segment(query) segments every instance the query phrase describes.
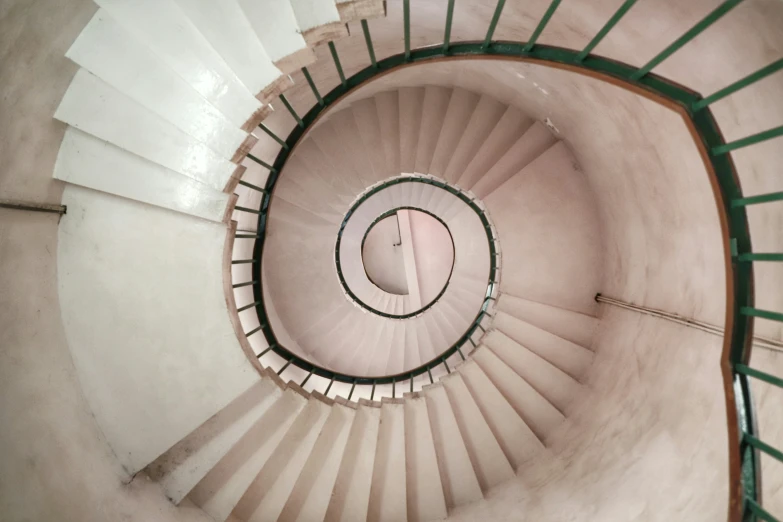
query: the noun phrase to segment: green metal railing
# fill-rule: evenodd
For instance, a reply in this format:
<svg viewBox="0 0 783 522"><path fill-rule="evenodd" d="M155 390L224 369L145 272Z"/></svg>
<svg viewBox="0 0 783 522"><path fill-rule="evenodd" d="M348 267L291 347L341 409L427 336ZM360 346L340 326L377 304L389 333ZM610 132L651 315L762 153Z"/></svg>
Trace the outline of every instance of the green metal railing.
<svg viewBox="0 0 783 522"><path fill-rule="evenodd" d="M487 213L478 205L470 194L440 180L429 177L409 176L404 176L391 179L373 186L358 198L346 213L339 230L335 250L335 260L337 273L343 289L350 298L361 307L379 316L394 319L406 319L414 317L428 310L438 302L448 289L451 273L444 287L433 300L416 310L401 314L395 314L377 309L367 304L353 292L346 280L341 266L340 249L344 230L353 215L364 202L374 195L393 186L406 183L418 183L432 186L442 189L458 198L476 213L484 228L487 239L490 265L487 277L487 290L491 293L491 289L498 284L498 261L499 251L497 247L498 239L490 222ZM427 213L439 221L449 230L447 224L439 217L426 210L414 207L399 207L381 215L374 220L370 228L378 221L401 209L412 209ZM362 246L370 229L368 228L362 240Z"/></svg>
<svg viewBox="0 0 783 522"><path fill-rule="evenodd" d="M727 224L724 242L728 257L726 342L722 357L730 438L734 441L730 451L730 521L777 520L762 507L760 496L760 452L781 460L780 451L766 444L757 433L750 391L751 379L783 387L781 379L750 366L754 317L783 322L783 314L754 308L753 264L757 262L780 262L783 253L753 253L746 212L746 206L783 202L783 192L744 197L731 156L732 151L783 135L783 125L727 144L710 109L711 104L749 86L783 68L783 58L706 97L653 73L654 68L690 42L737 6L743 0L726 0L647 63L639 67L591 54L593 50L635 4L635 0L624 1L584 49L574 50L536 43L552 18L561 0L552 1L528 42L494 41L493 35L502 15L505 0L498 0L484 40L475 42L451 42L451 27L455 2L449 0L446 9L446 24L443 43L418 49L410 49L410 4L405 0L403 27L404 50L398 54L377 61L367 20L361 22L370 65L349 78L345 77L334 44L328 44L341 81L301 118L292 112L298 124L285 140L275 135L262 125L262 129L282 146L263 189L253 259L233 262L261 264L268 212L275 185L292 149L320 114L349 92L378 75L402 66L429 61L481 56L527 61L589 75L639 92L681 114L695 135L696 145L702 150L706 168L718 188L716 203ZM325 371L293 356L280 345L268 322L260 282L253 285L260 326L247 335L263 330L269 346L264 353L273 350L287 361L307 371L331 378L328 390L336 379L352 383L351 396L356 384L372 386L373 393L380 380L354 378ZM393 386L398 382L395 376L390 378ZM428 362L423 371L431 370Z"/></svg>

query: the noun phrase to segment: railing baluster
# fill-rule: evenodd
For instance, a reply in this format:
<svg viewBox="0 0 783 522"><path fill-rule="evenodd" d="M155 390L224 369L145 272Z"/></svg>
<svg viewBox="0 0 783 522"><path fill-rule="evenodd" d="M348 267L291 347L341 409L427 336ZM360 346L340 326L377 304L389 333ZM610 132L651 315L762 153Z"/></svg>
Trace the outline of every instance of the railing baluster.
<svg viewBox="0 0 783 522"><path fill-rule="evenodd" d="M587 56L603 39L608 33L630 9L635 4L637 0L626 0L582 51L579 53L575 59L576 62L582 62Z"/></svg>
<svg viewBox="0 0 783 522"><path fill-rule="evenodd" d="M313 370L311 369L307 376L305 378L301 383L300 386L302 387L306 386L305 385L313 374Z"/></svg>
<svg viewBox="0 0 783 522"><path fill-rule="evenodd" d="M287 99L284 94L280 94L279 97L281 101L297 123L299 127L304 128L304 122L299 116L293 108Z"/></svg>
<svg viewBox="0 0 783 522"><path fill-rule="evenodd" d="M332 377L324 393L325 397L326 395L327 397L330 390L335 379L336 378Z"/></svg>
<svg viewBox="0 0 783 522"><path fill-rule="evenodd" d="M742 262L783 262L783 253L747 253L745 254L740 254L737 259Z"/></svg>
<svg viewBox="0 0 783 522"><path fill-rule="evenodd" d="M272 172L276 172L276 170L270 165L252 154L249 153L245 156L252 161L266 168Z"/></svg>
<svg viewBox="0 0 783 522"><path fill-rule="evenodd" d="M249 337L262 329L262 326L259 326L249 332L245 333L245 337Z"/></svg>
<svg viewBox="0 0 783 522"><path fill-rule="evenodd" d="M428 366L427 371L427 373L429 377L431 384L435 383L434 382L431 372L430 368Z"/></svg>
<svg viewBox="0 0 783 522"><path fill-rule="evenodd" d="M235 238L241 239L258 238L262 237L262 235L260 234L239 234L235 235Z"/></svg>
<svg viewBox="0 0 783 522"><path fill-rule="evenodd" d="M747 137L715 147L711 151L712 155L720 155L728 152L734 150L762 142L776 137L783 136L783 126L779 126Z"/></svg>
<svg viewBox="0 0 783 522"><path fill-rule="evenodd" d="M393 378L392 381L392 398L396 398L396 379Z"/></svg>
<svg viewBox="0 0 783 522"><path fill-rule="evenodd" d="M536 28L526 44L523 48L523 52L528 52L534 47L535 43L553 15L562 0L553 0Z"/></svg>
<svg viewBox="0 0 783 522"><path fill-rule="evenodd" d="M336 48L333 42L329 41L328 44L329 49L336 67L342 85L345 87L347 86L347 82L342 68Z"/></svg>
<svg viewBox="0 0 783 522"><path fill-rule="evenodd" d="M783 313L774 312L755 308L751 307L741 307L740 311L743 315L757 317L776 321L783 322Z"/></svg>
<svg viewBox="0 0 783 522"><path fill-rule="evenodd" d="M273 139L281 145L284 149L288 150L289 147L286 142L279 137L273 132L265 125L262 123L258 126Z"/></svg>
<svg viewBox="0 0 783 522"><path fill-rule="evenodd" d="M743 207L749 205L751 205L779 201L783 200L783 192L775 192L777 193L772 193L731 200L731 208Z"/></svg>
<svg viewBox="0 0 783 522"><path fill-rule="evenodd" d="M445 358L442 361L446 369L448 374L452 373L449 367Z"/></svg>
<svg viewBox="0 0 783 522"><path fill-rule="evenodd" d="M410 392L413 393L414 384L413 380L413 376L411 376L410 379Z"/></svg>
<svg viewBox="0 0 783 522"><path fill-rule="evenodd" d="M651 70L702 32L740 3L743 0L727 0L710 13L682 36L676 40L629 77L632 81L636 81L648 74Z"/></svg>
<svg viewBox="0 0 783 522"><path fill-rule="evenodd" d="M459 345L457 348L457 352L458 352L463 361L467 360L466 359L461 350L461 348Z"/></svg>
<svg viewBox="0 0 783 522"><path fill-rule="evenodd" d="M235 264L239 264L256 263L256 260L254 259L249 259L245 260L232 260L232 265Z"/></svg>
<svg viewBox="0 0 783 522"><path fill-rule="evenodd" d="M695 111L707 106L764 78L782 69L783 69L783 59L780 59L757 71L737 81L705 98L696 102L692 105L692 109Z"/></svg>
<svg viewBox="0 0 783 522"><path fill-rule="evenodd" d="M444 37L443 52L445 53L449 50L451 31L452 27L453 13L455 2L455 0L448 0L448 5L447 10L445 30Z"/></svg>
<svg viewBox="0 0 783 522"><path fill-rule="evenodd" d="M765 510L757 503L753 500L748 498L745 500L748 510L752 512L755 516L767 522L779 522L775 517Z"/></svg>
<svg viewBox="0 0 783 522"><path fill-rule="evenodd" d="M292 356L280 370L276 372L279 377L287 367L293 362L294 358Z"/></svg>
<svg viewBox="0 0 783 522"><path fill-rule="evenodd" d="M374 379L372 387L370 401L374 400L374 396L376 388L376 382Z"/></svg>
<svg viewBox="0 0 783 522"><path fill-rule="evenodd" d="M356 385L356 380L354 379L351 389L348 396L347 400L350 401L354 392Z"/></svg>
<svg viewBox="0 0 783 522"><path fill-rule="evenodd" d="M262 301L258 301L251 303L242 307L237 309L237 312L241 312L248 309L252 308L262 303Z"/></svg>
<svg viewBox="0 0 783 522"><path fill-rule="evenodd" d="M783 388L783 378L777 377L755 369L749 367L743 364L735 364L735 371L744 375L758 379L777 386Z"/></svg>
<svg viewBox="0 0 783 522"><path fill-rule="evenodd" d="M783 462L783 452L767 444L755 437L747 433L743 433L743 441L751 446L776 459L781 462Z"/></svg>
<svg viewBox="0 0 783 522"><path fill-rule="evenodd" d="M367 20L361 20L361 24L369 56L373 67L377 68L377 63L376 58L368 25Z"/></svg>
<svg viewBox="0 0 783 522"><path fill-rule="evenodd" d="M485 52L490 46L491 40L494 34L496 28L506 0L498 0L496 7L494 12L483 44L481 48Z"/></svg>
<svg viewBox="0 0 783 522"><path fill-rule="evenodd" d="M266 192L266 190L262 188L239 179L238 184L245 186L254 190L264 193Z"/></svg>
<svg viewBox="0 0 783 522"><path fill-rule="evenodd" d="M259 359L265 355L267 353L272 350L274 345L271 345L265 349L260 353L257 355L257 359Z"/></svg>
<svg viewBox="0 0 783 522"><path fill-rule="evenodd" d="M403 0L403 11L404 33L404 38L405 52L404 51L405 62L410 61L410 0Z"/></svg>
<svg viewBox="0 0 783 522"><path fill-rule="evenodd" d="M317 89L313 80L307 68L302 66L301 70L315 97L317 101L320 106L324 106L324 102L320 94Z"/></svg>
<svg viewBox="0 0 783 522"><path fill-rule="evenodd" d="M259 215L263 213L259 210L256 210L245 207L239 206L235 206L234 209L235 210L251 213L257 214Z"/></svg>
<svg viewBox="0 0 783 522"><path fill-rule="evenodd" d="M259 281L255 280L251 280L251 281L246 282L232 285L232 288L238 288L251 285L256 283Z"/></svg>

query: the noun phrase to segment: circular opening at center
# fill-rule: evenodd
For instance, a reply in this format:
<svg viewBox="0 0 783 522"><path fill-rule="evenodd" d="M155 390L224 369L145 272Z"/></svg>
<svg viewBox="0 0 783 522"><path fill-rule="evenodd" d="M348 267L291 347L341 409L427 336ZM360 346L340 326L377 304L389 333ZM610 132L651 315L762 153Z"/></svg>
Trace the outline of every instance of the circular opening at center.
<svg viewBox="0 0 783 522"><path fill-rule="evenodd" d="M454 244L448 227L441 220L426 212L413 209L396 209L382 215L371 224L366 233L362 245L362 259L364 268L369 280L383 291L392 294L409 296L413 308L418 309L426 306L440 295L449 281L454 263Z"/></svg>

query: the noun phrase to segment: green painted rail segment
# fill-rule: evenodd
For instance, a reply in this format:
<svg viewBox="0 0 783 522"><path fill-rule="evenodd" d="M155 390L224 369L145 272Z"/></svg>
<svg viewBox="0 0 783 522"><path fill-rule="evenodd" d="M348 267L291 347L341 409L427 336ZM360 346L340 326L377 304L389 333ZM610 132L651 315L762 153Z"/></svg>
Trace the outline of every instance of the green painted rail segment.
<svg viewBox="0 0 783 522"><path fill-rule="evenodd" d="M298 127L304 128L304 123L301 117L297 113L284 95L280 93L279 98L293 118L294 118L297 123Z"/></svg>
<svg viewBox="0 0 783 522"><path fill-rule="evenodd" d="M240 180L239 179L238 184L252 189L263 193L265 192L265 189L244 181L245 180Z"/></svg>
<svg viewBox="0 0 783 522"><path fill-rule="evenodd" d="M262 330L262 328L263 327L259 326L249 332L245 333L246 338L251 336L257 332Z"/></svg>
<svg viewBox="0 0 783 522"><path fill-rule="evenodd" d="M250 153L247 153L246 157L252 161L264 167L271 171L275 171L274 167L273 167L267 163Z"/></svg>
<svg viewBox="0 0 783 522"><path fill-rule="evenodd" d="M741 313L745 315L750 316L757 317L780 322L783 322L783 313L774 312L755 308L751 307L741 307Z"/></svg>
<svg viewBox="0 0 783 522"><path fill-rule="evenodd" d="M324 102L307 68L302 66L301 70L315 97L319 105L323 106Z"/></svg>
<svg viewBox="0 0 783 522"><path fill-rule="evenodd" d="M254 239L262 237L262 235L260 234L238 234L234 237L240 239L248 239L252 238Z"/></svg>
<svg viewBox="0 0 783 522"><path fill-rule="evenodd" d="M738 373L761 380L770 384L783 388L783 378L778 377L755 369L743 364L736 364L735 369Z"/></svg>
<svg viewBox="0 0 783 522"><path fill-rule="evenodd" d="M631 78L633 80L638 80L647 74L654 68L693 39L700 34L736 6L744 0L727 0L715 9L683 35L676 40L634 73Z"/></svg>
<svg viewBox="0 0 783 522"><path fill-rule="evenodd" d="M404 56L406 61L410 61L411 52L410 47L410 0L403 0L403 16L404 38Z"/></svg>
<svg viewBox="0 0 783 522"><path fill-rule="evenodd" d="M743 440L750 445L755 448L783 463L783 452L771 446L760 440L752 435L745 433L743 436Z"/></svg>
<svg viewBox="0 0 783 522"><path fill-rule="evenodd" d="M505 4L505 0L498 0L495 10L486 34L485 39L481 48L484 52L490 47L491 41L503 10Z"/></svg>
<svg viewBox="0 0 783 522"><path fill-rule="evenodd" d="M239 206L235 206L234 209L236 210L245 212L250 213L259 214L259 215L263 212L260 210L252 209L245 207Z"/></svg>
<svg viewBox="0 0 783 522"><path fill-rule="evenodd" d="M261 304L260 300L255 302L251 303L237 309L237 312L241 312L248 309L252 308Z"/></svg>
<svg viewBox="0 0 783 522"><path fill-rule="evenodd" d="M377 68L378 66L374 50L371 36L368 25L367 20L362 20L361 23L366 45L372 66L373 68Z"/></svg>
<svg viewBox="0 0 783 522"><path fill-rule="evenodd" d="M747 497L746 502L747 511L754 515L759 519L763 520L767 522L779 522L779 520L765 510L757 503L753 500L748 498Z"/></svg>
<svg viewBox="0 0 783 522"><path fill-rule="evenodd" d="M455 0L448 0L448 4L446 18L444 37L443 49L444 53L448 51L450 43L451 34L453 18L453 13L455 4Z"/></svg>
<svg viewBox="0 0 783 522"><path fill-rule="evenodd" d="M257 283L257 281L256 280L253 280L243 283L234 284L233 283L232 288L238 288L250 285Z"/></svg>
<svg viewBox="0 0 783 522"><path fill-rule="evenodd" d="M605 37L609 32L631 8L638 0L626 0L609 20L588 44L576 57L576 61L579 62L583 61L588 55Z"/></svg>
<svg viewBox="0 0 783 522"><path fill-rule="evenodd" d="M738 260L742 262L783 262L783 253L746 253L738 256Z"/></svg>
<svg viewBox="0 0 783 522"><path fill-rule="evenodd" d="M693 104L692 109L699 110L736 92L755 83L760 80L782 69L783 69L783 59L781 59L737 81L709 96Z"/></svg>
<svg viewBox="0 0 783 522"><path fill-rule="evenodd" d="M330 52L343 87L347 86L347 81L343 71L337 51L334 43L330 41L328 45Z"/></svg>
<svg viewBox="0 0 783 522"><path fill-rule="evenodd" d="M533 47L552 17L557 8L561 2L561 0L553 0L550 4L536 28L523 49L524 52L529 52Z"/></svg>
<svg viewBox="0 0 783 522"><path fill-rule="evenodd" d="M783 135L783 126L779 126L747 137L715 147L710 151L714 155L724 154L731 151L766 141Z"/></svg>
<svg viewBox="0 0 783 522"><path fill-rule="evenodd" d="M257 260L255 259L246 259L244 260L232 260L232 264L251 264L257 263Z"/></svg>
<svg viewBox="0 0 783 522"><path fill-rule="evenodd" d="M774 193L771 193L732 200L730 205L734 208L744 207L745 206L779 201L783 200L783 192L778 192Z"/></svg>
<svg viewBox="0 0 783 522"><path fill-rule="evenodd" d="M265 125L262 123L258 125L264 132L281 145L284 149L288 150L289 147L288 144L273 132Z"/></svg>

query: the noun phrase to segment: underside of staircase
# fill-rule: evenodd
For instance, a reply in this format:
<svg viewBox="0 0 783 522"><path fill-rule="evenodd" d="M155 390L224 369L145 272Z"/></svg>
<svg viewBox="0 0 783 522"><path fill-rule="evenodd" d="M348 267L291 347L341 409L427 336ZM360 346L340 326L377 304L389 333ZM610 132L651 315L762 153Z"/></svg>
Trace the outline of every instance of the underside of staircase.
<svg viewBox="0 0 783 522"><path fill-rule="evenodd" d="M0 15L1 71L11 71L1 106L11 123L0 152L14 174L0 178L2 197L57 202L63 212L0 223L0 392L0 449L10 471L0 471L0 520L320 521L539 520L723 520L735 516L731 429L727 435L720 335L633 311L636 304L730 330L731 266L716 186L700 142L682 111L640 88L557 61L503 56L502 41L581 49L612 22L593 53L638 66L715 9L720 2L571 2L424 2L365 0L95 0L52 6L14 1ZM767 64L783 52L783 7L768 0L749 0L657 68L661 75L706 95ZM711 107L727 143L783 122L783 103L762 102L779 94L781 77ZM416 284L393 292L373 279L364 251L371 229L389 216L398 221L401 272ZM781 190L771 179L783 153L770 143L731 154L746 196ZM783 395L773 379L754 387L755 432L773 447L783 447L783 424L776 413ZM443 227L452 264L433 287L423 255L428 238L407 213L418 211ZM755 252L780 252L782 212L765 205L747 211ZM783 517L783 467L774 453L757 452L763 508ZM783 310L780 264L766 263L751 273L758 310ZM477 41L475 56L421 58L434 44L445 49ZM755 349L751 365L780 376L780 352ZM781 328L774 314L757 320L754 334L779 344ZM752 30L760 42L736 50ZM608 305L602 293L630 306Z"/></svg>

